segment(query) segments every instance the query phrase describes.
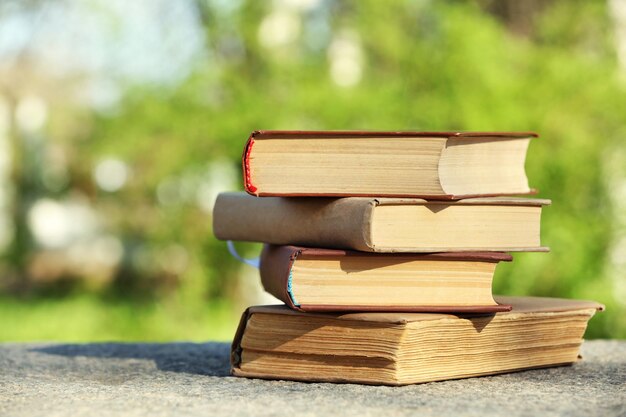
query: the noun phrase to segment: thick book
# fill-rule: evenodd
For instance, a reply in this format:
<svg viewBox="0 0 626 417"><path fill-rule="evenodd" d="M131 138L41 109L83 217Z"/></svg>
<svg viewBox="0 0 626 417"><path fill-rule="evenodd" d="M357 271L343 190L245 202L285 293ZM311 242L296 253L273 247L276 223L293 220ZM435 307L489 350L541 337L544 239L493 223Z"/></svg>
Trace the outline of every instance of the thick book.
<svg viewBox="0 0 626 417"><path fill-rule="evenodd" d="M499 302L513 306L512 311L486 315L466 315L411 313L358 313L342 314L297 312L285 306L269 306L251 307L244 313L232 345L231 356L232 375L257 378L395 385L401 385L496 374L530 369L572 364L579 359L579 348L589 319L604 306L594 302L535 297L496 297Z"/></svg>
<svg viewBox="0 0 626 417"><path fill-rule="evenodd" d="M472 196L531 194L524 165L530 139L538 136L532 132L383 132L361 131L255 131L250 136L243 153L243 172L246 192L258 196L364 196L419 197L430 199L457 199Z"/></svg>
<svg viewBox="0 0 626 417"><path fill-rule="evenodd" d="M257 198L242 192L219 194L213 212L213 230L216 237L223 240L262 242L271 244L346 249L374 252L535 251L547 251L540 243L540 220L542 207L549 204L549 200L518 198L480 198L455 201L432 201L414 199L351 197L347 198L287 198L273 197Z"/></svg>
<svg viewBox="0 0 626 417"><path fill-rule="evenodd" d="M312 312L331 311L402 311L425 312L477 312L488 313L511 310L511 306L498 304L493 298L491 289L494 272L497 264L502 261L512 261L511 255L499 252L481 252L422 254L377 254L362 252L326 249L265 245L260 260L260 276L265 289L293 309Z"/></svg>

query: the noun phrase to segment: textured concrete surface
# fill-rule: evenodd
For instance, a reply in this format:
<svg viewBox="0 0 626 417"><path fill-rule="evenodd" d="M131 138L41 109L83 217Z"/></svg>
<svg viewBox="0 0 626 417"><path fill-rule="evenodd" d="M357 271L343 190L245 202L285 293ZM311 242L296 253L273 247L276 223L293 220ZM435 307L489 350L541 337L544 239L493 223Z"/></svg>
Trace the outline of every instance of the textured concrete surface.
<svg viewBox="0 0 626 417"><path fill-rule="evenodd" d="M584 360L574 366L522 372L505 375L400 387L382 387L345 384L326 384L244 379L229 376L228 345L221 343L126 344L114 343L77 345L73 344L0 344L0 416L97 416L120 415L157 417L163 415L270 416L274 415L305 416L347 415L364 416L382 415L459 416L626 416L626 341L594 341L585 343L582 350Z"/></svg>

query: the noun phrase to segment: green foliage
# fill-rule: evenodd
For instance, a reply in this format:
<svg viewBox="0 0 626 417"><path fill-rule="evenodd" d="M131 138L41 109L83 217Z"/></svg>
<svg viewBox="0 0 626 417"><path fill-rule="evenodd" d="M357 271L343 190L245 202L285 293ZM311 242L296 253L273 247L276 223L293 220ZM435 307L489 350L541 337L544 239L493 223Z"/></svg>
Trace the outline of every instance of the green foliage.
<svg viewBox="0 0 626 417"><path fill-rule="evenodd" d="M592 2L550 2L537 17L530 37L512 34L504 24L475 4L462 2L368 1L352 2L323 2L319 8L298 13L302 32L294 42L268 49L259 43L259 25L270 10L271 3L247 1L230 14L211 2L198 5L207 30L208 55L184 84L176 88L130 89L117 113L96 116L89 130L74 142L79 156L74 162L75 172L88 172L98 159L111 154L128 162L134 171L130 185L114 194L91 192L93 202L108 217L111 229L124 239L126 248L141 247L152 253L155 263L160 249L177 242L189 251L190 267L172 282L155 269L127 262L113 285L125 292L150 293L159 304L175 297L200 316L207 311L203 304L233 297L240 267L211 235L210 217L184 196L184 182L178 182L182 197L170 206L157 199L159 187L168 179L194 176L214 161L225 160L236 170L247 134L256 129L472 130L535 130L543 136L531 145L527 167L531 185L541 190L539 196L554 200L543 217L543 243L553 248L549 254L517 254L513 263L499 267L494 287L498 293L589 298L604 302L609 309L591 322L588 337L626 337L626 307L615 294L618 278L608 269L610 246L617 234L615 216L607 160L612 152L623 152L626 133L625 88L620 82L605 3ZM328 50L333 37L345 35L362 47L362 79L352 87L340 87L329 76ZM149 333L157 338L195 338L188 332L161 332L155 327L111 335L133 339ZM328 22L329 31L320 30L319 21ZM86 311L99 311L100 300Z"/></svg>
<svg viewBox="0 0 626 417"><path fill-rule="evenodd" d="M147 301L140 301L123 297L114 299L101 298L90 294L84 294L55 299L39 297L27 300L4 297L0 298L0 314L3 318L3 325L0 329L0 341L36 341L53 340L77 342L93 342L118 340L131 341L160 341L183 340L199 341L214 340L227 341L232 338L239 319L239 312L224 302L213 302L191 308L175 298Z"/></svg>

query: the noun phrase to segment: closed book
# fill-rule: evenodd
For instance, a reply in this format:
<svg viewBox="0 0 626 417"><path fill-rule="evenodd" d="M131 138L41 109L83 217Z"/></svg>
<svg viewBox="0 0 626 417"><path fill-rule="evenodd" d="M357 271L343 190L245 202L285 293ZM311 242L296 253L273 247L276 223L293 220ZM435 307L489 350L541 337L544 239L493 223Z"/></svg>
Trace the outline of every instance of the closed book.
<svg viewBox="0 0 626 417"><path fill-rule="evenodd" d="M528 194L534 192L529 186L524 167L528 144L537 135L532 132L383 132L361 131L255 131L250 136L243 152L243 172L246 192L258 196L364 196L419 197L430 199L456 199L473 196Z"/></svg>
<svg viewBox="0 0 626 417"><path fill-rule="evenodd" d="M213 213L213 230L216 237L223 240L262 242L278 245L294 245L310 247L336 248L372 252L536 251L547 251L540 243L540 219L543 206L549 204L549 200L518 198L480 198L455 201L429 201L421 199L352 197L346 198L290 198L272 197L258 198L241 193L223 193L218 196Z"/></svg>
<svg viewBox="0 0 626 417"><path fill-rule="evenodd" d="M510 306L497 304L491 293L493 276L497 263L512 260L510 255L498 252L482 252L419 254L383 254L327 249L265 245L260 262L260 272L262 283L265 289L293 309L310 312L331 311L403 311L426 312L477 312L488 313L510 310Z"/></svg>
<svg viewBox="0 0 626 417"><path fill-rule="evenodd" d="M573 364L579 360L579 349L589 319L604 306L594 302L535 297L496 297L497 302L512 305L512 311L488 315L484 314L370 313L303 313L281 306L254 306L244 312L231 349L231 372L236 376L271 379L401 385L496 374L530 369Z"/></svg>

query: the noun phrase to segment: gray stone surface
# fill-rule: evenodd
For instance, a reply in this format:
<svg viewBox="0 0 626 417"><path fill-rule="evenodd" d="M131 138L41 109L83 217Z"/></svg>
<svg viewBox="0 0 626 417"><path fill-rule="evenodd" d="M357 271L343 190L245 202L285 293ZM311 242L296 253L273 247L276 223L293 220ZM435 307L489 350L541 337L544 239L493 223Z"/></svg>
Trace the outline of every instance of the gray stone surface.
<svg viewBox="0 0 626 417"><path fill-rule="evenodd" d="M366 416L378 415L463 416L626 416L626 341L593 341L584 343L582 352L585 359L574 366L522 372L504 375L400 387L383 387L346 384L306 383L246 379L229 377L228 345L221 343L122 344L118 343L92 344L0 344L0 416L97 416L120 415L157 417L163 415L270 416L274 415L307 416L345 415Z"/></svg>

